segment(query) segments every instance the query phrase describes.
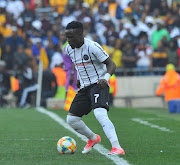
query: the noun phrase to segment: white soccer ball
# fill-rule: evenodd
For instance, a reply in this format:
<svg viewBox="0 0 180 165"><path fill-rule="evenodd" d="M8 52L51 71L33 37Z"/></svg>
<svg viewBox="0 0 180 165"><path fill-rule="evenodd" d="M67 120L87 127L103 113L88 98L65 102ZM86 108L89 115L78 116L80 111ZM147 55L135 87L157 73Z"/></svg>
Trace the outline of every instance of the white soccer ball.
<svg viewBox="0 0 180 165"><path fill-rule="evenodd" d="M57 149L60 154L71 154L75 152L77 148L76 143L76 142L72 137L66 136L64 137L63 137L60 139L59 140L57 143Z"/></svg>

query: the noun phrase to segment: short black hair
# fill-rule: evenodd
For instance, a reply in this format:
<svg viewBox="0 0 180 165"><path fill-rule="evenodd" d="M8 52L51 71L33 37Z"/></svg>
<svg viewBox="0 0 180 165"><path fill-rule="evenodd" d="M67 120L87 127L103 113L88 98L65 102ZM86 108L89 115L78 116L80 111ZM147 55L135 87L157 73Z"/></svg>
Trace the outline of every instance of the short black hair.
<svg viewBox="0 0 180 165"><path fill-rule="evenodd" d="M71 29L79 29L83 31L83 24L81 22L77 21L73 21L71 22L66 26L66 30Z"/></svg>

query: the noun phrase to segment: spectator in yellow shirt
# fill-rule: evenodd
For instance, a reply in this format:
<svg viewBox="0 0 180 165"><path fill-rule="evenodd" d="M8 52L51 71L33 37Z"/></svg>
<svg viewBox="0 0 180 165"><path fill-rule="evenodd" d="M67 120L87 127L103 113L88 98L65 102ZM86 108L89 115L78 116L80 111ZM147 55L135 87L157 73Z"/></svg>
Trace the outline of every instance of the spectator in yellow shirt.
<svg viewBox="0 0 180 165"><path fill-rule="evenodd" d="M64 14L66 5L67 5L68 1L69 0L49 0L50 5L53 7L57 8L57 12L61 15L62 14Z"/></svg>

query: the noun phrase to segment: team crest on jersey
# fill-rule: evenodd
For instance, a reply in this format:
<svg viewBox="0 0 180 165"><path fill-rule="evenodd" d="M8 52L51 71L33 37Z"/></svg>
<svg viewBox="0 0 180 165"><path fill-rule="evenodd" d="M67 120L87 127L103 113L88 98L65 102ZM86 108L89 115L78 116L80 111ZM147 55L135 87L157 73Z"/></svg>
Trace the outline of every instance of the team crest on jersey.
<svg viewBox="0 0 180 165"><path fill-rule="evenodd" d="M85 54L83 57L84 60L88 60L89 58L89 56Z"/></svg>

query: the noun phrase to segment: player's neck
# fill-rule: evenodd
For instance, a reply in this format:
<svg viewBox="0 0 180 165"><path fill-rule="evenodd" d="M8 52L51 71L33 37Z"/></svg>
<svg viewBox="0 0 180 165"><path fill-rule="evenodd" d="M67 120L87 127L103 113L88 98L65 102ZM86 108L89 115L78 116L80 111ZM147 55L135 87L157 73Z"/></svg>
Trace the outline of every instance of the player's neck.
<svg viewBox="0 0 180 165"><path fill-rule="evenodd" d="M80 44L79 42L79 45L75 48L80 48L84 43L84 38Z"/></svg>

